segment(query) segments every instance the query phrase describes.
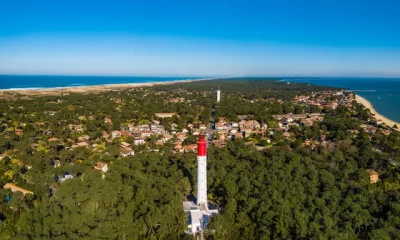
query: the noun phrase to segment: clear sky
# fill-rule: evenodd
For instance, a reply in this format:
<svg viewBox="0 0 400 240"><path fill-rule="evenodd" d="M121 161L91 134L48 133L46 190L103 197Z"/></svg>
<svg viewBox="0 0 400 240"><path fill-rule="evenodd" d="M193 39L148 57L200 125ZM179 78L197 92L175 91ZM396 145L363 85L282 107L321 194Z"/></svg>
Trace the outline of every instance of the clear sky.
<svg viewBox="0 0 400 240"><path fill-rule="evenodd" d="M367 76L400 77L400 0L297 0L231 1L207 0L196 1L152 0L132 1L112 0L108 1L96 0L0 0L0 74L62 74L85 75L182 76Z"/></svg>

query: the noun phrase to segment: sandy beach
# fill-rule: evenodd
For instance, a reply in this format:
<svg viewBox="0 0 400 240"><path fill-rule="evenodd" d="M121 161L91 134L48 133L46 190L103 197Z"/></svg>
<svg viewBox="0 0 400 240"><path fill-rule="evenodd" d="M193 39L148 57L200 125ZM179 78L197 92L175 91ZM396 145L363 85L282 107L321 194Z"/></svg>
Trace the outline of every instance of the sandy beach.
<svg viewBox="0 0 400 240"><path fill-rule="evenodd" d="M362 97L358 95L354 95L356 96L356 101L361 104L370 109L371 113L375 114L375 119L377 120L379 119L383 121L387 126L392 127L396 124L396 125L400 127L400 123L399 123L388 118L380 114L375 110L373 106L369 101Z"/></svg>
<svg viewBox="0 0 400 240"><path fill-rule="evenodd" d="M54 88L26 89L6 89L0 90L0 97L5 97L15 95L35 96L46 95L50 96L59 95L67 95L73 93L98 93L108 91L115 91L133 88L142 87L149 87L159 85L167 85L181 83L185 83L199 81L213 80L213 78L207 78L203 79L193 79L172 81L162 82L135 83L125 84L106 84L102 85L80 86L75 86Z"/></svg>

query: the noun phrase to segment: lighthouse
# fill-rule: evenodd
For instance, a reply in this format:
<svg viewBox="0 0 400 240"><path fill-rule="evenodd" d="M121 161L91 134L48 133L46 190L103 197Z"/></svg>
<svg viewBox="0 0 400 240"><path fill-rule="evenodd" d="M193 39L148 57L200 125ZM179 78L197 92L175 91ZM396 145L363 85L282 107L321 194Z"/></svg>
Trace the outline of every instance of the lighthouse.
<svg viewBox="0 0 400 240"><path fill-rule="evenodd" d="M197 170L197 191L196 202L190 201L184 201L183 206L187 219L188 227L185 232L188 234L204 233L203 232L212 216L219 212L215 205L210 207L215 209L209 209L209 206L207 198L207 142L206 137L203 133L199 138L197 142L197 161L198 165Z"/></svg>
<svg viewBox="0 0 400 240"><path fill-rule="evenodd" d="M220 102L221 96L221 91L219 87L218 86L217 95L217 102Z"/></svg>
<svg viewBox="0 0 400 240"><path fill-rule="evenodd" d="M205 210L207 209L207 142L205 138L205 135L200 135L197 144L198 151L197 156L198 169L197 170L197 205L198 205L200 209Z"/></svg>

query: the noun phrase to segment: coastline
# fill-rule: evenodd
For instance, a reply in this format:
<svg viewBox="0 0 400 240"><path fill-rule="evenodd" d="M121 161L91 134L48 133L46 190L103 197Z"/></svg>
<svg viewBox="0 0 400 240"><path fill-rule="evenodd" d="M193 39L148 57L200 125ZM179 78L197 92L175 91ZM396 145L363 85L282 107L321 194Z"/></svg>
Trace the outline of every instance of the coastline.
<svg viewBox="0 0 400 240"><path fill-rule="evenodd" d="M89 85L77 86L72 86L49 88L22 88L4 89L0 89L0 96L8 96L13 94L28 95L34 96L47 95L53 96L54 95L63 95L73 93L97 93L109 91L115 91L127 89L131 88L144 87L150 87L158 85L167 85L179 83L186 83L200 81L214 80L216 78L205 78L201 79L197 79L175 80L159 82L134 83L110 84Z"/></svg>
<svg viewBox="0 0 400 240"><path fill-rule="evenodd" d="M376 111L371 103L366 99L356 94L355 95L355 100L359 103L365 106L366 108L370 109L371 113L375 115L375 119L379 119L383 121L383 123L390 127L393 127L395 124L400 127L400 123L392 120L380 114Z"/></svg>

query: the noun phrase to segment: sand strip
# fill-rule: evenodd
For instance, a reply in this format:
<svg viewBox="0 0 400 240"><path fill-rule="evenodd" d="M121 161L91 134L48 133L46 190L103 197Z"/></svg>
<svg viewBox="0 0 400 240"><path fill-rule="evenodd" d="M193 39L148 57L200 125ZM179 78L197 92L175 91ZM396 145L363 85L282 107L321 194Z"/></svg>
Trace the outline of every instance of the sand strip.
<svg viewBox="0 0 400 240"><path fill-rule="evenodd" d="M375 114L375 119L378 120L382 120L387 126L392 127L396 124L399 128L400 127L400 123L399 123L388 118L380 114L375 110L373 106L369 101L362 97L358 95L354 95L356 96L356 101L361 104L370 109L371 113Z"/></svg>
<svg viewBox="0 0 400 240"><path fill-rule="evenodd" d="M190 82L210 80L215 80L212 78L205 78L207 79L182 80L162 82L135 83L125 84L105 84L101 85L81 86L61 87L55 88L25 89L6 89L0 90L0 96L16 94L25 95L36 95L34 96L41 95L60 95L72 93L96 93L108 91L122 90L125 89L141 87L149 87L159 85L167 85L179 83L186 83Z"/></svg>

